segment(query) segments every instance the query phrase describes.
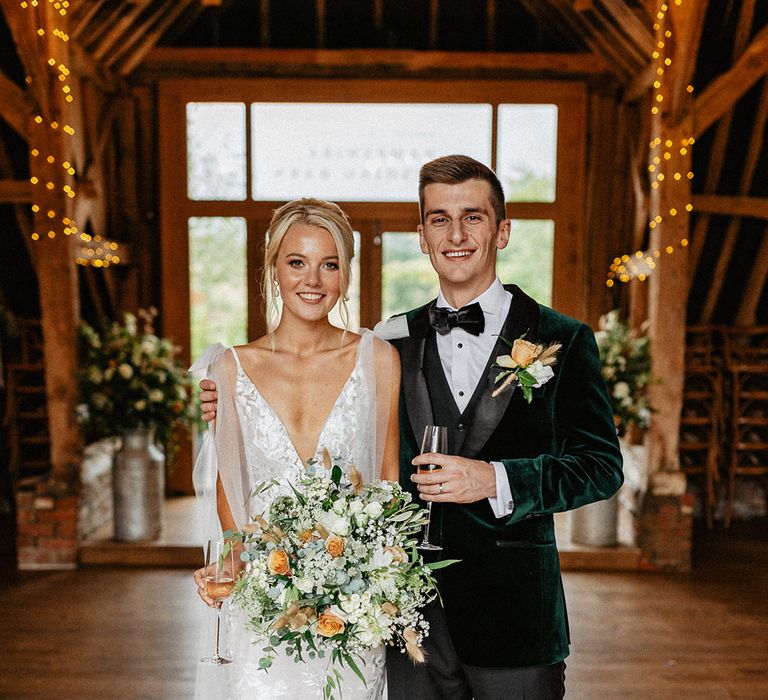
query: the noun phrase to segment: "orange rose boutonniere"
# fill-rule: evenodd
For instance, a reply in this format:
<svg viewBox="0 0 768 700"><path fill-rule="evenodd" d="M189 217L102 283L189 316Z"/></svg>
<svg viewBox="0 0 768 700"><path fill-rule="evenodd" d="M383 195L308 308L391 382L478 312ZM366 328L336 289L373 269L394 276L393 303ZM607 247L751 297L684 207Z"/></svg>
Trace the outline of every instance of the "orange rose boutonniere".
<svg viewBox="0 0 768 700"><path fill-rule="evenodd" d="M524 398L530 404L532 400L532 389L542 386L554 376L552 365L556 364L558 360L557 354L562 347L562 343L552 343L546 346L525 340L524 335L512 342L502 339L511 349L508 355L498 356L493 366L501 369L494 379L495 384L499 384L492 394L494 398L516 383L520 385Z"/></svg>

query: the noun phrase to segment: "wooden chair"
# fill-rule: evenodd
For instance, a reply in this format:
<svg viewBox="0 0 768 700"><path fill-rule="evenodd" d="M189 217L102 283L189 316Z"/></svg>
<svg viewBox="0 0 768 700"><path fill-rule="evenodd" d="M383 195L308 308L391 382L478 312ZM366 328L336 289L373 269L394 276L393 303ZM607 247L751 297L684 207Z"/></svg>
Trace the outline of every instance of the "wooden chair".
<svg viewBox="0 0 768 700"><path fill-rule="evenodd" d="M742 477L759 478L768 486L768 326L728 327L724 333L726 369L729 378L730 412L730 458L728 464L728 495L725 519L726 528L730 525L733 515L737 478Z"/></svg>
<svg viewBox="0 0 768 700"><path fill-rule="evenodd" d="M720 479L721 445L724 431L723 382L723 360L721 352L720 331L717 326L691 326L686 329L686 360L683 404L681 413L679 450L681 470L689 477L703 477L704 485L703 509L708 527L712 529Z"/></svg>

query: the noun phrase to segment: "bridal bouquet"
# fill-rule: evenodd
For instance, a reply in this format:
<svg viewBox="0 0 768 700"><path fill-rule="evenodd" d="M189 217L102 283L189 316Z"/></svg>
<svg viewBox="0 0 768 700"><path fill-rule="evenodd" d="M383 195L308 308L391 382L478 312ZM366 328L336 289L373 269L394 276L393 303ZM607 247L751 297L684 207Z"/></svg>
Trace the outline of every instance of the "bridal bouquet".
<svg viewBox="0 0 768 700"><path fill-rule="evenodd" d="M263 516L259 516L239 534L243 542L244 571L236 585L232 601L246 612L248 625L265 644L259 667L268 670L279 647L297 662L330 655L333 664L326 678L325 697L332 697L341 675L337 667L346 665L365 683L364 677L355 659L365 650L384 644L400 644L416 663L425 661L421 644L429 629L419 609L438 595L432 571L454 562L448 560L425 565L415 550L415 536L425 522L425 513L398 484L384 481L363 484L357 470L351 466L347 475L324 454L324 466L311 463L302 481L291 486L292 495L278 496ZM260 485L260 494L276 485L275 481Z"/></svg>

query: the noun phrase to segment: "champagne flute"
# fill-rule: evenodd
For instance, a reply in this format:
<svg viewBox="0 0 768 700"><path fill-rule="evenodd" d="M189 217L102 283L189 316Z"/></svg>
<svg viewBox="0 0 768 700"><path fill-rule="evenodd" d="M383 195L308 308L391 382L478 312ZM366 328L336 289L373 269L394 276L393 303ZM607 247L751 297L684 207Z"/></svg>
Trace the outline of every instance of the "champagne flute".
<svg viewBox="0 0 768 700"><path fill-rule="evenodd" d="M428 453L436 453L445 454L447 451L447 428L443 426L426 425L421 445L421 454ZM428 512L427 523L424 525L422 542L416 547L421 550L430 550L435 551L442 550L442 546L434 544L429 542L430 526L431 520L432 502L428 501L426 505ZM427 473L442 470L441 466L433 464L417 465L417 473Z"/></svg>
<svg viewBox="0 0 768 700"><path fill-rule="evenodd" d="M221 612L222 602L231 595L233 591L235 579L234 539L208 540L206 549L204 583L205 582L205 594L214 600L217 615L216 630L216 644L215 653L212 657L204 658L202 662L214 665L223 665L231 663L231 659L223 658L219 653Z"/></svg>

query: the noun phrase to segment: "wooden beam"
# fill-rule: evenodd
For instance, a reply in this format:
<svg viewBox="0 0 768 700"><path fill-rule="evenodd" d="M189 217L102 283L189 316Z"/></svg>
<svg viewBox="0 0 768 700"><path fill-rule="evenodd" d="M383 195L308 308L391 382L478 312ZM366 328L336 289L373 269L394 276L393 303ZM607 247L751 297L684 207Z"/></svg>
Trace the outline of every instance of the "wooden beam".
<svg viewBox="0 0 768 700"><path fill-rule="evenodd" d="M133 9L123 15L113 23L108 32L104 35L99 43L92 52L94 59L98 62L102 60L118 41L124 39L132 33L139 17L145 12L146 6L142 4L135 4Z"/></svg>
<svg viewBox="0 0 768 700"><path fill-rule="evenodd" d="M653 63L649 62L645 67L640 70L634 77L630 79L624 89L623 101L628 103L638 100L646 94L654 81L655 71Z"/></svg>
<svg viewBox="0 0 768 700"><path fill-rule="evenodd" d="M621 30L629 37L640 50L644 57L649 57L655 47L655 43L653 35L646 24L631 10L623 0L601 0L601 4Z"/></svg>
<svg viewBox="0 0 768 700"><path fill-rule="evenodd" d="M48 121L51 117L51 111L49 93L51 78L47 59L44 42L38 35L31 8L23 11L16 0L0 0L0 7L5 15L5 19L16 46L18 56L31 80L28 92L34 107Z"/></svg>
<svg viewBox="0 0 768 700"><path fill-rule="evenodd" d="M604 37L611 43L616 45L624 56L638 66L642 65L649 60L652 49L647 51L636 43L631 35L627 34L622 25L615 22L615 18L611 15L606 16L602 11L597 10L592 13L597 21L595 27L600 36ZM622 5L621 0L617 0Z"/></svg>
<svg viewBox="0 0 768 700"><path fill-rule="evenodd" d="M636 60L632 60L623 53L621 48L617 46L613 39L603 36L602 32L595 26L591 12L575 12L566 0L560 0L551 3L551 8L570 26L571 31L581 37L592 51L601 54L606 60L609 65L614 66L614 71L624 80L637 72Z"/></svg>
<svg viewBox="0 0 768 700"><path fill-rule="evenodd" d="M675 15L676 23L673 28L672 45L672 58L677 67L672 72L669 88L670 109L672 122L676 123L692 98L687 91L687 87L693 79L708 4L708 0L699 0L695 2L688 2L681 5ZM754 0L745 0L754 5Z"/></svg>
<svg viewBox="0 0 768 700"><path fill-rule="evenodd" d="M757 323L757 309L768 278L768 225L764 229L759 249L754 257L747 284L735 318L735 324L739 326L753 325ZM768 199L765 206L768 207Z"/></svg>
<svg viewBox="0 0 768 700"><path fill-rule="evenodd" d="M93 2L87 3L77 3L74 8L75 12L71 15L70 22L70 29L69 33L72 39L78 40L93 19L107 3L109 0L94 0Z"/></svg>
<svg viewBox="0 0 768 700"><path fill-rule="evenodd" d="M32 204L32 186L29 180L0 179L0 204Z"/></svg>
<svg viewBox="0 0 768 700"><path fill-rule="evenodd" d="M129 75L144 59L162 37L165 32L187 9L196 0L177 0L170 8L167 12L153 27L147 34L144 40L127 55L121 64L118 71L120 75L125 76Z"/></svg>
<svg viewBox="0 0 768 700"><path fill-rule="evenodd" d="M91 50L91 47L97 46L102 37L109 31L109 28L115 25L123 14L126 8L125 3L119 2L112 5L108 5L104 11L93 17L81 34L76 37L81 46L87 50Z"/></svg>
<svg viewBox="0 0 768 700"><path fill-rule="evenodd" d="M36 268L36 259L37 247L35 243L31 238L30 211L28 201L15 204L14 209L15 216L19 232L26 247L33 268ZM4 142L0 138L0 178L10 178L5 182L13 181L9 179L14 177L14 168ZM25 183L31 190L31 183L27 182Z"/></svg>
<svg viewBox="0 0 768 700"><path fill-rule="evenodd" d="M393 49L373 50L363 49L331 50L298 49L184 48L156 47L148 54L141 67L140 77L172 77L210 75L269 75L275 77L294 74L302 76L342 69L348 74L352 68L368 76L377 69L389 75L415 75L451 71L457 73L477 71L505 73L518 77L529 75L574 76L595 76L612 72L610 65L601 56L591 53L512 53L417 51Z"/></svg>
<svg viewBox="0 0 768 700"><path fill-rule="evenodd" d="M693 133L697 138L716 121L733 108L738 100L761 78L768 72L768 24L757 33L750 45L731 69L714 80L694 102L688 117L692 120Z"/></svg>
<svg viewBox="0 0 768 700"><path fill-rule="evenodd" d="M763 86L760 102L754 119L753 128L746 159L743 168L739 191L741 195L746 195L750 191L756 169L763 147L766 125L768 121L768 80ZM739 218L734 218L730 223L723 239L712 280L702 311L701 318L704 323L710 322L720 294L736 243L740 224Z"/></svg>
<svg viewBox="0 0 768 700"><path fill-rule="evenodd" d="M707 165L704 192L708 194L714 194L717 190L728 147L731 123L733 119L733 111L725 114L719 121L715 129L715 135L710 152L710 159ZM753 21L755 6L753 0L748 0L741 7L734 37L732 52L732 62L735 63L744 51L749 40ZM691 239L689 267L690 277L689 283L693 283L706 239L710 218L708 214L698 215Z"/></svg>
<svg viewBox="0 0 768 700"><path fill-rule="evenodd" d="M74 70L82 77L91 81L103 92L108 94L127 90L125 82L121 79L114 75L112 71L103 63L97 63L90 54L89 54L77 44L73 44L71 48L72 65Z"/></svg>
<svg viewBox="0 0 768 700"><path fill-rule="evenodd" d="M33 110L32 101L24 90L18 86L0 71L0 117L4 119L23 139L28 140L28 132L29 120Z"/></svg>
<svg viewBox="0 0 768 700"><path fill-rule="evenodd" d="M675 471L679 469L679 438L685 368L685 336L688 289L688 247L679 247L671 255L663 252L668 245L676 246L677 242L689 235L689 214L684 209L674 217L667 216L651 231L651 250L660 250L662 255L649 278L649 332L652 350L652 374L658 381L649 385L649 399L654 411L647 440L648 450L648 470L652 483L656 472ZM677 207L689 197L690 181L684 178L654 191L650 216L669 211L670 207ZM682 156L677 148L672 148L672 158L667 162L669 171L687 172L691 166L691 151ZM678 144L687 136L685 132L668 128L663 121L660 138Z"/></svg>
<svg viewBox="0 0 768 700"><path fill-rule="evenodd" d="M726 196L707 194L693 195L692 200L694 210L700 213L714 214L737 217L748 217L762 219L768 219L768 198L763 198L744 196Z"/></svg>
<svg viewBox="0 0 768 700"><path fill-rule="evenodd" d="M486 0L486 50L490 51L494 51L496 47L497 19L497 0Z"/></svg>

